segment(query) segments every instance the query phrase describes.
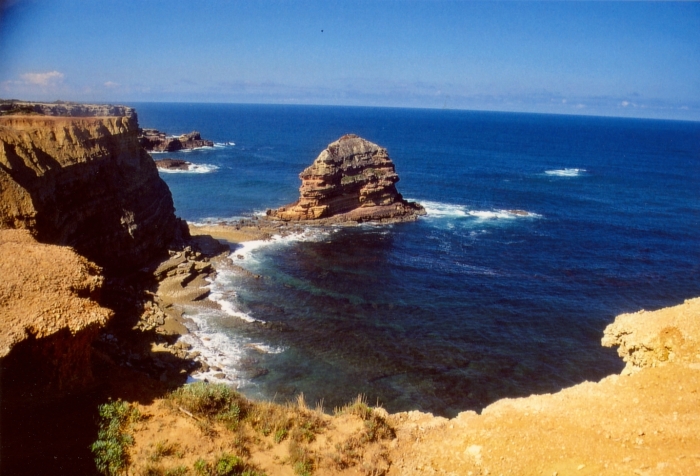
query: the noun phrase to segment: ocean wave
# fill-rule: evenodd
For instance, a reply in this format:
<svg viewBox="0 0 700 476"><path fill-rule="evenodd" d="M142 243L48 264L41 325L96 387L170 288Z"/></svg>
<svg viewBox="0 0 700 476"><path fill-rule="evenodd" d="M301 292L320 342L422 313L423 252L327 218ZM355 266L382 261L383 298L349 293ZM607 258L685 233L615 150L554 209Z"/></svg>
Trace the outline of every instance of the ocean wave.
<svg viewBox="0 0 700 476"><path fill-rule="evenodd" d="M467 206L454 204L426 201L420 201L427 213L427 218L432 218L436 219L445 218L475 218L479 220L513 219L522 218L541 218L541 215L528 211L519 209L477 210L470 210Z"/></svg>
<svg viewBox="0 0 700 476"><path fill-rule="evenodd" d="M201 380L205 379L215 382L233 383L240 387L246 383L236 369L245 356L248 343L245 339L221 332L211 323L217 319L216 311L203 312L199 311L186 314L191 321L188 325L190 332L178 339L192 346L191 350L200 354L198 360L205 362L211 368L205 372L197 372L193 374L193 380ZM225 374L224 378L219 374Z"/></svg>
<svg viewBox="0 0 700 476"><path fill-rule="evenodd" d="M545 174L549 175L565 177L575 177L580 175L586 172L586 169L572 168L566 168L562 169L558 169L550 170L545 171Z"/></svg>
<svg viewBox="0 0 700 476"><path fill-rule="evenodd" d="M196 227L211 226L222 224L230 224L238 221L242 219L247 218L242 216L233 216L229 217L207 217L203 218L198 221L187 221L188 224Z"/></svg>
<svg viewBox="0 0 700 476"><path fill-rule="evenodd" d="M215 148L224 148L230 146L235 146L235 142L231 141L227 141L225 142L215 142L214 145Z"/></svg>
<svg viewBox="0 0 700 476"><path fill-rule="evenodd" d="M219 167L215 165L207 164L190 164L188 170L184 170L168 169L158 168L159 172L168 173L190 173L199 174L210 173L215 171L219 169Z"/></svg>
<svg viewBox="0 0 700 476"><path fill-rule="evenodd" d="M232 271L224 269L219 269L215 278L210 281L210 290L209 299L218 304L222 311L228 316L238 318L248 322L265 322L250 315L243 311L238 307L236 290L228 284L233 273Z"/></svg>
<svg viewBox="0 0 700 476"><path fill-rule="evenodd" d="M505 210L483 211L470 211L469 215L477 218L480 220L513 219L522 218L541 218L541 215L531 212L523 210Z"/></svg>
<svg viewBox="0 0 700 476"><path fill-rule="evenodd" d="M321 241L327 238L330 234L339 231L332 229L325 229L309 228L300 232L288 234L284 236L280 235L274 235L270 239L249 241L241 243L239 248L231 253L231 258L238 264L250 271L254 271L259 263L257 256L259 250L266 248L284 247L296 242L311 241Z"/></svg>
<svg viewBox="0 0 700 476"><path fill-rule="evenodd" d="M420 203L425 209L428 216L437 217L464 217L468 216L467 206L428 201L421 201Z"/></svg>

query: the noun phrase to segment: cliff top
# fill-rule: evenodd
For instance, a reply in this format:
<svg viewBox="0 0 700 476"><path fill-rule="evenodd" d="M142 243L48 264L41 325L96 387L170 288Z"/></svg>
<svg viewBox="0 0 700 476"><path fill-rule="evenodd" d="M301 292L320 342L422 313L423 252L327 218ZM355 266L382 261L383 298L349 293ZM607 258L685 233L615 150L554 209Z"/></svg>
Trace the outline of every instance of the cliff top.
<svg viewBox="0 0 700 476"><path fill-rule="evenodd" d="M109 116L135 118L137 113L133 108L120 105L94 104L86 104L80 103L59 101L52 103L48 103L14 100L0 100L0 115L35 115L52 116L75 117L105 117Z"/></svg>

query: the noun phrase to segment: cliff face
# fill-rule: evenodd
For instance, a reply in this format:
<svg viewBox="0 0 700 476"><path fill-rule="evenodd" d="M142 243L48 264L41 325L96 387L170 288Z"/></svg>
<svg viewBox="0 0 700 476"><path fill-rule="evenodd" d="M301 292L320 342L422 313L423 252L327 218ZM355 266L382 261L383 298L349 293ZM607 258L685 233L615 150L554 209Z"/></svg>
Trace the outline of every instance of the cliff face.
<svg viewBox="0 0 700 476"><path fill-rule="evenodd" d="M82 106L82 114L121 113L121 117L65 117L30 115L10 115L0 117L0 228L29 228L40 242L71 246L79 253L110 270L123 271L135 269L165 250L181 225L175 216L172 198L168 187L160 178L153 160L139 145L137 115L129 108L102 106Z"/></svg>
<svg viewBox="0 0 700 476"><path fill-rule="evenodd" d="M355 135L350 134L342 137L328 146L307 169L301 173L300 199L296 203L274 210L269 210L267 214L270 218L288 221L295 220L321 220L337 222L350 221L403 221L414 220L419 215L425 214L423 207L418 204L405 201L394 185L400 180L394 166L385 149Z"/></svg>

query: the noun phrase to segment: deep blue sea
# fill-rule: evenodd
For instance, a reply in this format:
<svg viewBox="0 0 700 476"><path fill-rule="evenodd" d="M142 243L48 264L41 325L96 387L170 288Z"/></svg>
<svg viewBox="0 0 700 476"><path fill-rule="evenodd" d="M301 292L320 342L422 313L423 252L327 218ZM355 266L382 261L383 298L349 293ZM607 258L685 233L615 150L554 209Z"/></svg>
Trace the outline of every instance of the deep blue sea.
<svg viewBox="0 0 700 476"><path fill-rule="evenodd" d="M355 133L388 149L401 180L396 186L405 197L423 203L429 214L413 223L314 230L271 242L254 242L234 251L234 261L263 278L223 270L211 288L223 311L190 311L199 328L190 338L247 395L284 401L303 391L309 403L323 399L326 409L345 403L360 393L391 411L418 409L448 416L467 409L478 410L497 399L548 392L620 371L623 365L615 350L600 347L603 330L617 314L674 305L700 294L700 123L593 117L412 109L214 104L147 104L135 104L141 125L176 134L197 130L217 147L157 156L183 158L201 166L197 173L161 173L173 193L178 216L195 223L250 216L295 201L300 183L298 175L328 144L346 133ZM509 214L512 209L529 211L529 217Z"/></svg>

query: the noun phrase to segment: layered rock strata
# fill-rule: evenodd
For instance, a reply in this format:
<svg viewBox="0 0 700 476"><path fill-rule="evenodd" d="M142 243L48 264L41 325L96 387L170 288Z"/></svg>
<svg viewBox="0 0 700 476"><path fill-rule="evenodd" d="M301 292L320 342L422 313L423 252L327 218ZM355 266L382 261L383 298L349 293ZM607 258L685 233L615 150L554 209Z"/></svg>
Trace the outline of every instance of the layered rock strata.
<svg viewBox="0 0 700 476"><path fill-rule="evenodd" d="M167 136L166 134L155 129L143 129L139 139L140 143L147 151L160 152L172 152L185 149L193 149L203 147L211 147L215 144L211 141L202 139L200 133L196 131L176 137L172 136Z"/></svg>
<svg viewBox="0 0 700 476"><path fill-rule="evenodd" d="M138 139L139 128L134 111L129 108L100 106L79 108L71 111L87 111L91 114L118 113L123 115L106 117L74 117L31 115L8 115L0 117L0 229L15 228L30 229L40 242L72 246L79 253L111 271L128 271L136 269L166 250L167 246L183 227L175 216L172 197L167 186L159 176L155 164L147 152L140 147Z"/></svg>
<svg viewBox="0 0 700 476"><path fill-rule="evenodd" d="M394 185L399 181L394 165L385 149L353 134L349 134L330 144L301 175L300 199L295 203L267 212L268 218L289 221L311 220L321 223L364 222L368 221L385 222L394 222L415 220L417 216L425 214L425 209L420 204L405 201Z"/></svg>

